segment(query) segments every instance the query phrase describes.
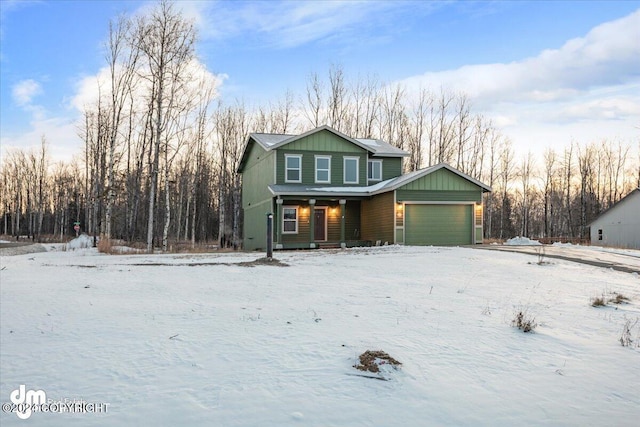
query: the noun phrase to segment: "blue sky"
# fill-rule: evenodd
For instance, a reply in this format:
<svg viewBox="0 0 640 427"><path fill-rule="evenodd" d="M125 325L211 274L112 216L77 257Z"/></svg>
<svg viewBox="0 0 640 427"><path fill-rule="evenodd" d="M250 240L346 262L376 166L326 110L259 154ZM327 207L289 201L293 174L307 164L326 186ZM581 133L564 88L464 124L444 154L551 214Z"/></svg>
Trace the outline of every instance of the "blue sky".
<svg viewBox="0 0 640 427"><path fill-rule="evenodd" d="M640 137L640 1L562 1L364 2L194 1L178 3L186 15L195 19L200 37L197 53L210 72L226 76L219 91L226 103L240 98L250 105L277 101L288 90L302 95L309 74L314 71L325 77L332 63L343 67L349 79L372 74L389 83L401 82L411 94L421 87L459 89L470 95L474 111L490 116L521 152L548 146L561 148L573 140L584 143L603 138L616 139L637 145ZM80 113L76 100L84 95L82 82L97 75L105 65L102 45L107 35L109 21L120 13L137 14L151 3L139 1L21 1L1 0L0 51L0 144L5 148L37 145L44 133L55 159L67 159L80 152L81 142L75 131Z"/></svg>

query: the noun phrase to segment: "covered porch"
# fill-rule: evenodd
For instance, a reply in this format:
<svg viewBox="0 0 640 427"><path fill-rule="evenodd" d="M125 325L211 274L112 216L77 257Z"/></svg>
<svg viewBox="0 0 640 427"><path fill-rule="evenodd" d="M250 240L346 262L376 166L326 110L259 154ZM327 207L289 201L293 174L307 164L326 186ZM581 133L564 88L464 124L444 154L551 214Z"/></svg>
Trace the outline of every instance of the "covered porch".
<svg viewBox="0 0 640 427"><path fill-rule="evenodd" d="M330 248L331 247L340 248L371 245L371 242L362 238L361 223L361 200L352 198L341 198L285 196L279 196L274 199L274 249Z"/></svg>

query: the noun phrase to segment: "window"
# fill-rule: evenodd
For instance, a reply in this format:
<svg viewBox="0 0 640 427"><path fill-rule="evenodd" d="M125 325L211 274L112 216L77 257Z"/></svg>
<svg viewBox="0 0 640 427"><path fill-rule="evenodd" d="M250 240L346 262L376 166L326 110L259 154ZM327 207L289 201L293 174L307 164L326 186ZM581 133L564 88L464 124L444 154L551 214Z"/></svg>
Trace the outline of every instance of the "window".
<svg viewBox="0 0 640 427"><path fill-rule="evenodd" d="M298 234L298 206L283 206L283 220L282 229L283 234Z"/></svg>
<svg viewBox="0 0 640 427"><path fill-rule="evenodd" d="M602 229L598 229L598 240L603 240L603 231Z"/></svg>
<svg viewBox="0 0 640 427"><path fill-rule="evenodd" d="M285 155L285 182L294 182L298 183L302 182L301 176L301 167L302 155Z"/></svg>
<svg viewBox="0 0 640 427"><path fill-rule="evenodd" d="M344 157L344 183L357 184L359 183L359 157Z"/></svg>
<svg viewBox="0 0 640 427"><path fill-rule="evenodd" d="M315 156L315 183L330 183L331 167L331 156Z"/></svg>
<svg viewBox="0 0 640 427"><path fill-rule="evenodd" d="M382 161L380 160L372 160L368 161L368 180L371 181L381 181L382 179Z"/></svg>
<svg viewBox="0 0 640 427"><path fill-rule="evenodd" d="M475 207L475 225L478 226L482 226L483 220L483 209L482 204L476 204Z"/></svg>

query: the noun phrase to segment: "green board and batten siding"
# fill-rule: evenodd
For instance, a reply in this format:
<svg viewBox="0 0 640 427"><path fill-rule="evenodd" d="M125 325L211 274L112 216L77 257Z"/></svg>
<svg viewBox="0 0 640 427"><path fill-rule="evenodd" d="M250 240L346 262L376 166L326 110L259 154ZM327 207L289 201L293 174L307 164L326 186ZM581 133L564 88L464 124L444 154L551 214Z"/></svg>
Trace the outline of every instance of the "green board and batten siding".
<svg viewBox="0 0 640 427"><path fill-rule="evenodd" d="M251 207L244 209L244 216L243 220L244 224L243 249L248 250L262 250L266 248L266 223L267 219L266 214L270 212L273 213L271 198L264 202Z"/></svg>
<svg viewBox="0 0 640 427"><path fill-rule="evenodd" d="M266 239L266 214L273 211L272 196L267 186L272 183L274 179L275 153L266 151L256 143L251 143L246 163L243 168L242 177L242 204L244 211L243 245L245 250L265 249Z"/></svg>
<svg viewBox="0 0 640 427"><path fill-rule="evenodd" d="M268 189L268 185L273 183L274 175L274 153L266 151L257 144L253 144L250 150L242 175L242 198L243 208L248 208L273 197Z"/></svg>
<svg viewBox="0 0 640 427"><path fill-rule="evenodd" d="M382 160L382 181L394 178L402 175L402 158L391 158L387 157L383 158L375 157L371 157L370 160Z"/></svg>
<svg viewBox="0 0 640 427"><path fill-rule="evenodd" d="M323 185L332 186L343 186L344 157L359 157L359 177L358 184L348 184L350 185L367 186L366 172L367 151L342 138L330 132L325 130L297 140L285 145L277 150L277 169L276 184L285 184L285 154L302 155L302 184L315 185L315 156L331 156L331 182Z"/></svg>
<svg viewBox="0 0 640 427"><path fill-rule="evenodd" d="M398 202L405 201L425 201L444 202L448 201L473 202L481 203L482 199L482 190L479 186L448 170L443 168L423 177L409 183L396 190L396 198Z"/></svg>
<svg viewBox="0 0 640 427"><path fill-rule="evenodd" d="M279 148L279 150L285 149L288 150L300 150L309 151L314 153L325 152L348 152L357 153L365 151L362 148L342 138L327 130L321 131L296 140L290 143L286 144Z"/></svg>
<svg viewBox="0 0 640 427"><path fill-rule="evenodd" d="M366 163L366 152L358 153L317 152L308 152L296 150L287 150L277 153L278 168L277 171L277 184L286 184L285 179L285 155L302 155L302 184L310 185L335 186L366 186L367 182L366 169L361 166ZM325 183L315 184L315 156L331 156L331 176L330 183ZM344 157L359 157L359 175L358 184L345 184L343 175L344 171Z"/></svg>
<svg viewBox="0 0 640 427"><path fill-rule="evenodd" d="M444 168L406 184L396 190L396 202L404 204L404 228L397 231L405 234L398 236L397 241L402 241L408 245L463 245L475 243L478 238L474 221L474 204L482 202L482 188L466 179Z"/></svg>

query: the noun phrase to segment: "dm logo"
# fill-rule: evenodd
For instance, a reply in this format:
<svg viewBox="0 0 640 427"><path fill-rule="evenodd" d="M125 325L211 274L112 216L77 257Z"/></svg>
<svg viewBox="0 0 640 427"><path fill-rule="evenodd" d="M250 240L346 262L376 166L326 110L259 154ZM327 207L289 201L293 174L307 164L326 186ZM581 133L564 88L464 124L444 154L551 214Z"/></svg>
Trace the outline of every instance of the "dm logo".
<svg viewBox="0 0 640 427"><path fill-rule="evenodd" d="M42 405L46 403L46 393L42 390L26 390L26 385L20 385L19 388L11 392L10 397L11 402L16 405L17 410L16 415L21 419L28 419L32 413L32 408L38 405Z"/></svg>

